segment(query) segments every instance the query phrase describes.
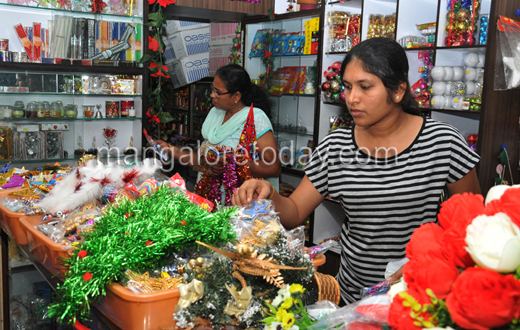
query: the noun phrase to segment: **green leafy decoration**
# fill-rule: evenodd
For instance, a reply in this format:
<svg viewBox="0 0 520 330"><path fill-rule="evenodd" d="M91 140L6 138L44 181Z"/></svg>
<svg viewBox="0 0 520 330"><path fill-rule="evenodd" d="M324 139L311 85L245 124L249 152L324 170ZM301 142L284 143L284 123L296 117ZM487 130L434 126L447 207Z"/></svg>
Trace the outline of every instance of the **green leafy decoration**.
<svg viewBox="0 0 520 330"><path fill-rule="evenodd" d="M112 205L94 225L92 230L81 234L85 241L78 245L69 259L63 260L63 264L69 269L63 284L58 286L55 299L48 307L49 316L57 319L63 324L75 323L76 319L88 319L91 301L97 301L100 296L106 295L105 286L123 278L126 270L154 269L164 264L172 253L194 245L196 240L216 244L225 243L235 238L234 230L228 223L235 209L220 210L210 213L191 203L184 194L171 192L169 187L163 185L149 197L142 197L135 201L124 200L116 207ZM87 257L80 258L79 251L86 251ZM87 273L92 275L91 280L84 280Z"/></svg>

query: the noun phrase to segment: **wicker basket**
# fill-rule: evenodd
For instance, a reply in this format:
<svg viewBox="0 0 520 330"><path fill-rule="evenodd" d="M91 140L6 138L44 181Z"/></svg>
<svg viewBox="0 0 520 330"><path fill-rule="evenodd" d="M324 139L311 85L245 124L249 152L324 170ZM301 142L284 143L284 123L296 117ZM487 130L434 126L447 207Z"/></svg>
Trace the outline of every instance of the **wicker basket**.
<svg viewBox="0 0 520 330"><path fill-rule="evenodd" d="M320 273L316 271L314 278L318 286L319 292L318 301L325 300L329 300L337 305L339 304L341 295L339 285L335 278L333 276Z"/></svg>

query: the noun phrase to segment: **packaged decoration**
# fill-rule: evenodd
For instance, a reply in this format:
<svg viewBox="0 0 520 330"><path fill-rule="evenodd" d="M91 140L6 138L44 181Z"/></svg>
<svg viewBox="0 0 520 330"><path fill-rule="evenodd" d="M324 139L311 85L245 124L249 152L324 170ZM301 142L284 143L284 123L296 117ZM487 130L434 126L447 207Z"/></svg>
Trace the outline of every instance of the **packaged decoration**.
<svg viewBox="0 0 520 330"><path fill-rule="evenodd" d="M474 0L449 0L446 16L446 25L444 28L445 35L444 42L444 46L468 46L477 44L478 36L478 21L480 9L480 1Z"/></svg>

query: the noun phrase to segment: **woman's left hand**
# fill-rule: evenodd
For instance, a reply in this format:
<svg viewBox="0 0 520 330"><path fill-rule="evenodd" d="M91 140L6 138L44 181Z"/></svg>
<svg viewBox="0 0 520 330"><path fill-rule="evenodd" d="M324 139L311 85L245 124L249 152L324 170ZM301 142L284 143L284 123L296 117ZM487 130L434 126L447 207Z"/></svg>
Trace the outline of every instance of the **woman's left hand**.
<svg viewBox="0 0 520 330"><path fill-rule="evenodd" d="M403 268L404 266L400 267L395 273L389 276L386 280L389 282L397 281L400 280L403 275Z"/></svg>

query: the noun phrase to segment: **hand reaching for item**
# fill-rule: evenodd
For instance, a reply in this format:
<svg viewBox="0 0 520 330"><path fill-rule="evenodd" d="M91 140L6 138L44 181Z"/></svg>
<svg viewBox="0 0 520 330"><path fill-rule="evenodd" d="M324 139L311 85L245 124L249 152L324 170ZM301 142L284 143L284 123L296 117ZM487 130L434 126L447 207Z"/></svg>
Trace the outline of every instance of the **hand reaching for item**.
<svg viewBox="0 0 520 330"><path fill-rule="evenodd" d="M262 199L271 199L274 192L274 188L268 181L255 179L245 181L240 188L236 191L232 197L232 205L238 206L242 206L246 205L253 200Z"/></svg>

